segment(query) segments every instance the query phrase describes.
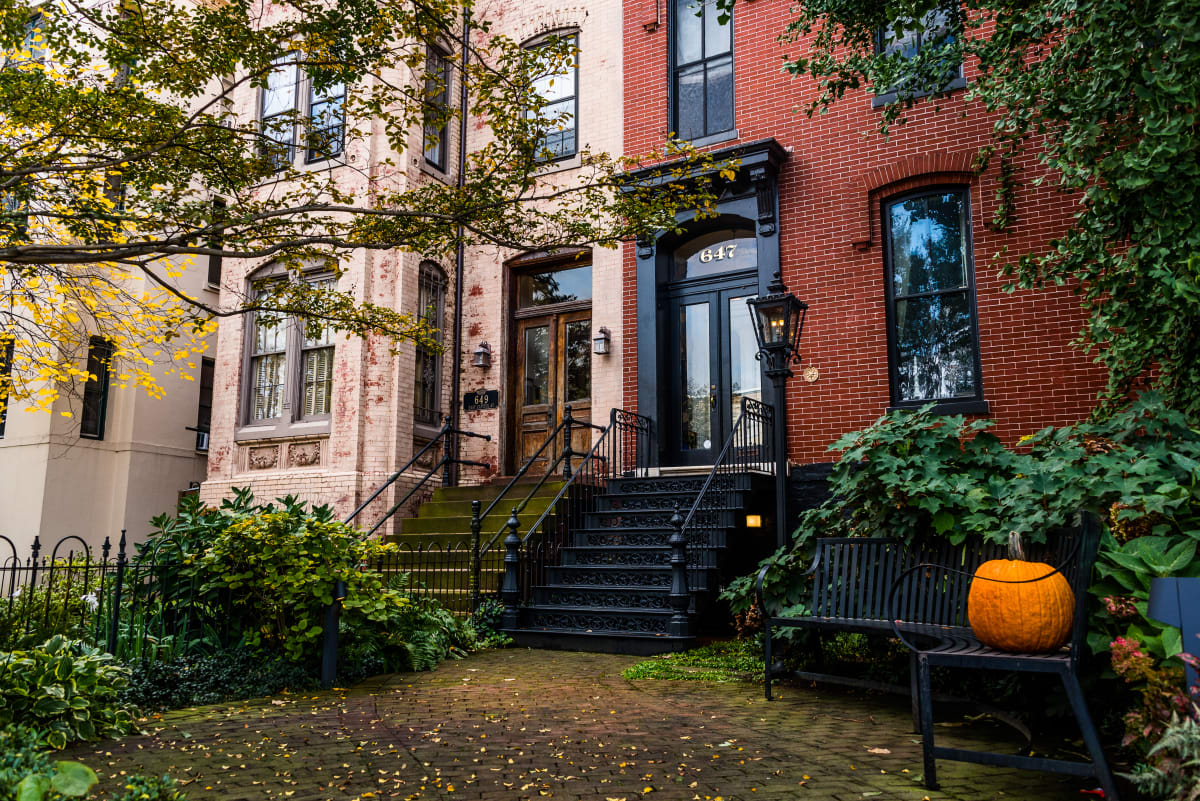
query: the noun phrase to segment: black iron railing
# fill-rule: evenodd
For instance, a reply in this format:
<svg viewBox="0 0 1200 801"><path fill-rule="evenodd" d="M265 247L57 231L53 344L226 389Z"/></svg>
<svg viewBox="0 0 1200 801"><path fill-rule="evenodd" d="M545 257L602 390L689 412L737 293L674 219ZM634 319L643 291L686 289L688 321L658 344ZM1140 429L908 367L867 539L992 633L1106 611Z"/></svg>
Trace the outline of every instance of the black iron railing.
<svg viewBox="0 0 1200 801"><path fill-rule="evenodd" d="M520 524L520 509L514 507L505 529L505 576L501 594L509 610L515 615L516 604L529 601L534 586L544 583L546 567L558 564L560 550L569 540L572 531L583 527L587 514L596 510L596 501L611 479L645 475L649 467L652 448L652 420L638 414L614 408L610 414L610 423L572 471L566 474L567 480L554 496L545 510L528 527Z"/></svg>
<svg viewBox="0 0 1200 801"><path fill-rule="evenodd" d="M405 465L395 472L384 482L343 521L348 524L353 523L358 516L390 487L417 465L422 457L441 443L442 449L442 458L414 481L404 495L390 507L384 515L373 525L367 534L373 534L407 504L439 471L443 485L448 485L451 476L449 466L453 464L489 467L488 463L457 458L457 441L460 436L478 438L490 442L491 436L455 428L451 424L451 418L446 416L442 427L435 436L418 451Z"/></svg>
<svg viewBox="0 0 1200 801"><path fill-rule="evenodd" d="M734 514L736 501L734 494L739 488L738 478L752 471L771 473L775 470L774 447L774 408L759 401L743 397L740 406L740 413L719 455L689 510L684 514L681 529L685 536L688 547L715 545L714 536L717 531L730 527L730 517Z"/></svg>
<svg viewBox="0 0 1200 801"><path fill-rule="evenodd" d="M194 572L189 570L180 545L165 540L129 555L124 531L113 554L110 539L103 540L98 558L79 536L64 537L46 554L35 536L28 558L21 560L11 539L0 535L6 558L0 564L0 650L32 646L57 633L105 649L124 661L172 658L191 654L214 643L229 645L236 638L227 595L200 594Z"/></svg>

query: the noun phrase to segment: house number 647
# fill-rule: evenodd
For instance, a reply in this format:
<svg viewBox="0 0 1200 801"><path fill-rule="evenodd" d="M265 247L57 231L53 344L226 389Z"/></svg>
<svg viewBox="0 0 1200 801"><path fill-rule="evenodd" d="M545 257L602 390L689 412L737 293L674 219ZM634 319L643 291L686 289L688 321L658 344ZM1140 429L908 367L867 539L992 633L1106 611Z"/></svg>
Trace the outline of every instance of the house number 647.
<svg viewBox="0 0 1200 801"><path fill-rule="evenodd" d="M732 259L737 245L735 244L730 244L715 248L706 248L700 252L699 260L704 263L708 263L714 260Z"/></svg>

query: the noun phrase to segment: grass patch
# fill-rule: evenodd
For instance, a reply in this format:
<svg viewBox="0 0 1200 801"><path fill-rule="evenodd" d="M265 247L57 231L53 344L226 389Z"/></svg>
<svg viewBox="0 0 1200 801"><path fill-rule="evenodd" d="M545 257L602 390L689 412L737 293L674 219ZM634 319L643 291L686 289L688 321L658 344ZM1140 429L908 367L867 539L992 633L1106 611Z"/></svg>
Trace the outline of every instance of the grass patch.
<svg viewBox="0 0 1200 801"><path fill-rule="evenodd" d="M638 663L622 672L624 679L689 680L719 682L753 682L761 679L763 672L761 645L754 640L730 640L716 642L686 652L660 655Z"/></svg>

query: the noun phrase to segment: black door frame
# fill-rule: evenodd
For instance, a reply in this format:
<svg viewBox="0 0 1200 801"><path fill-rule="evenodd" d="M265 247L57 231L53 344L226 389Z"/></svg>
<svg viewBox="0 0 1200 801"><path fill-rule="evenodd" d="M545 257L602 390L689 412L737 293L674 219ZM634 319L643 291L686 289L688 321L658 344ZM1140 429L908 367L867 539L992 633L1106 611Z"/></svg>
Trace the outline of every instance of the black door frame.
<svg viewBox="0 0 1200 801"><path fill-rule="evenodd" d="M756 272L758 295L767 294L772 277L780 268L777 185L779 173L788 154L773 138L712 152L715 160L736 159L741 162L732 181L711 175L720 197L717 206L718 216L699 220L693 211L676 216L683 233L666 232L649 241L639 241L636 246L637 326L637 411L655 421L658 447L651 455L651 468L660 466L667 455L669 423L679 410L671 408L671 377L669 300L671 260L676 249L691 238L715 230L733 228L748 228L755 231L758 263Z"/></svg>

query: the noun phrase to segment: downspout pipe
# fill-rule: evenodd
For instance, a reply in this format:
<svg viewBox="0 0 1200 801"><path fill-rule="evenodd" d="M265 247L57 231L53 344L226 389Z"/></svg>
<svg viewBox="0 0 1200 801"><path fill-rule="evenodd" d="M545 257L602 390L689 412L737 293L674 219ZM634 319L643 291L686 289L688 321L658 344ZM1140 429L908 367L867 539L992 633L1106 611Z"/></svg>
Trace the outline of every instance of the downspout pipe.
<svg viewBox="0 0 1200 801"><path fill-rule="evenodd" d="M457 243L455 265L454 348L452 355L451 418L451 428L455 431L460 428L461 408L461 381L462 351L465 247L463 243L464 229L461 223L457 227ZM461 198L465 180L468 99L467 66L469 57L470 15L468 7L464 6L461 41L460 94L460 118L456 184ZM452 454L453 460L446 468L451 471L451 486L458 486L460 476L460 439L456 433L449 433L453 440Z"/></svg>

